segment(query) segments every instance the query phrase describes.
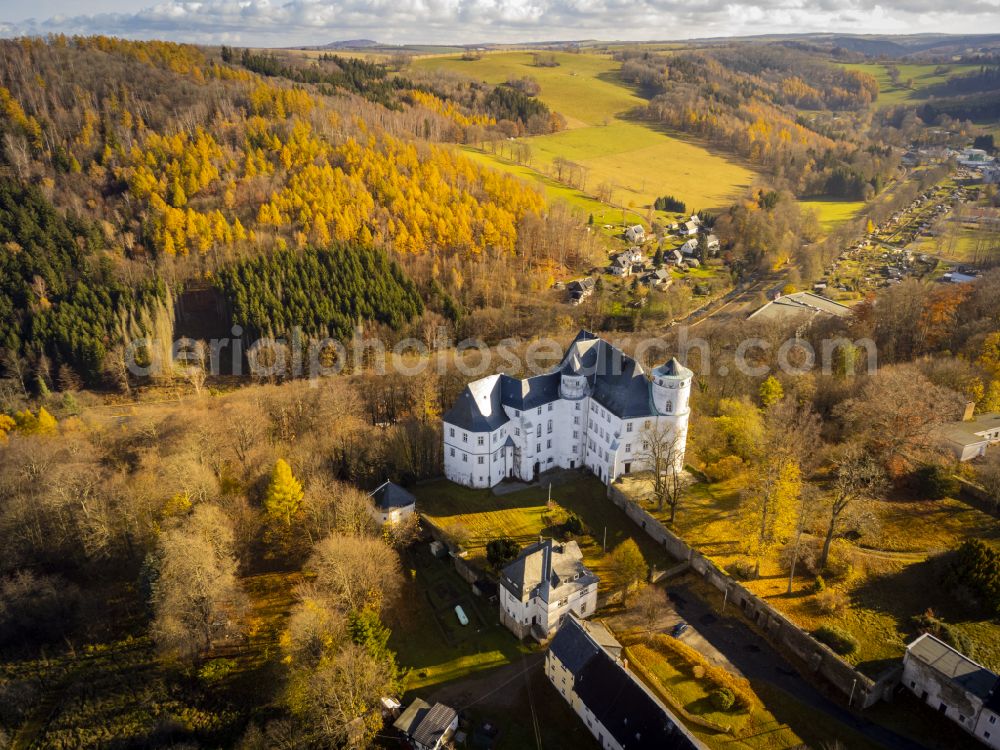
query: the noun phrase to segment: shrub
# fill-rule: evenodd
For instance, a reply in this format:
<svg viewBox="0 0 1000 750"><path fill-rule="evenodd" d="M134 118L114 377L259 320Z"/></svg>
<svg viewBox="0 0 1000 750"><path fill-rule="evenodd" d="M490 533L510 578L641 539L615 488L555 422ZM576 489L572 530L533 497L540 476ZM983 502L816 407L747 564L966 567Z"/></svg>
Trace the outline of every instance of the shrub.
<svg viewBox="0 0 1000 750"><path fill-rule="evenodd" d="M214 659L203 664L198 671L198 675L201 680L208 684L218 683L234 672L237 668L237 662L232 659Z"/></svg>
<svg viewBox="0 0 1000 750"><path fill-rule="evenodd" d="M822 593L826 588L826 584L824 579L822 575L817 575L813 583L810 588L811 592L815 594Z"/></svg>
<svg viewBox="0 0 1000 750"><path fill-rule="evenodd" d="M489 541L486 546L487 558L488 562L494 569L499 570L516 558L520 550L519 546L516 541L510 538L501 538Z"/></svg>
<svg viewBox="0 0 1000 750"><path fill-rule="evenodd" d="M725 688L717 688L711 692L709 697L710 701L715 708L720 711L728 711L735 705L735 696L732 690Z"/></svg>
<svg viewBox="0 0 1000 750"><path fill-rule="evenodd" d="M858 647L857 640L851 634L836 626L830 625L823 625L813 633L814 637L821 642L826 644L836 653L842 655L847 655L856 651Z"/></svg>
<svg viewBox="0 0 1000 750"><path fill-rule="evenodd" d="M911 485L927 499L937 500L957 494L958 488L957 482L949 470L940 465L930 464L921 467L912 472L910 479Z"/></svg>
<svg viewBox="0 0 1000 750"><path fill-rule="evenodd" d="M826 615L831 615L845 608L847 604L847 597L845 593L836 589L827 589L816 595L813 601L813 605L819 613Z"/></svg>
<svg viewBox="0 0 1000 750"><path fill-rule="evenodd" d="M1000 612L1000 553L978 538L965 541L958 549L951 570L950 578L955 586L968 588L979 601L993 613Z"/></svg>
<svg viewBox="0 0 1000 750"><path fill-rule="evenodd" d="M744 465L743 461L738 456L730 455L719 459L719 460L705 467L705 473L708 478L715 482L727 481L737 476L743 471Z"/></svg>
<svg viewBox="0 0 1000 750"><path fill-rule="evenodd" d="M571 513L563 525L564 532L577 536L583 534L585 530L584 524L581 518L575 513Z"/></svg>
<svg viewBox="0 0 1000 750"><path fill-rule="evenodd" d="M754 564L746 560L737 560L727 566L726 570L730 575L739 580L751 580L754 576L755 572L755 568Z"/></svg>

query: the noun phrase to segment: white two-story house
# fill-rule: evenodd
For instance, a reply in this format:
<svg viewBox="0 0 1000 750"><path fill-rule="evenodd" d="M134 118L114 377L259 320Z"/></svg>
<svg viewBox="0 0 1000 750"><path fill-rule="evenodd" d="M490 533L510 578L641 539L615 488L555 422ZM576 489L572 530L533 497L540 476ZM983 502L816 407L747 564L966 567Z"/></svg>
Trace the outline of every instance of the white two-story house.
<svg viewBox="0 0 1000 750"><path fill-rule="evenodd" d="M500 576L500 600L503 623L521 639L530 634L542 641L557 630L562 620L571 612L581 617L588 617L596 610L599 578L584 565L581 551L575 541L557 542L550 539L543 539L522 551L517 558L503 569Z"/></svg>
<svg viewBox="0 0 1000 750"><path fill-rule="evenodd" d="M520 380L500 373L470 383L443 417L444 467L447 478L469 487L492 487L507 477L531 482L543 471L555 468L587 468L607 484L624 474L649 469L648 451L650 434L672 441L674 461L682 467L690 412L688 407L693 373L674 358L647 374L643 367L612 344L582 330L567 350L560 365L551 372Z"/></svg>

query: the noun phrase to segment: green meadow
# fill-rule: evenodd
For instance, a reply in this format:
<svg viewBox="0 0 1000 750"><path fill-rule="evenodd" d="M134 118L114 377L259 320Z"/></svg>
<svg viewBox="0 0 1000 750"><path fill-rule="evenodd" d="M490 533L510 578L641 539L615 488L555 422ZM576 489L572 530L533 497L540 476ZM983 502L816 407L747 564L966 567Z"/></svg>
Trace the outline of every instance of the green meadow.
<svg viewBox="0 0 1000 750"><path fill-rule="evenodd" d="M597 211L580 205L603 183L612 187L611 205L630 208L643 216L656 197L670 194L685 202L690 210L723 207L755 181L757 173L733 159L714 154L696 141L665 132L638 120L635 113L646 103L618 74L619 64L607 55L554 53L557 67L534 67L531 52L504 52L484 55L480 60L467 61L457 57L428 57L415 60L416 66L446 70L493 84L530 75L541 87L540 99L567 119L567 129L559 133L523 138L532 150L532 166L521 170L521 177L537 182L553 198L564 199L596 215ZM587 168L587 180L583 191L568 189L574 196L559 192L551 183L552 162L560 157ZM477 152L497 167L511 173L516 166L485 152Z"/></svg>
<svg viewBox="0 0 1000 750"><path fill-rule="evenodd" d="M862 70L871 74L878 80L880 91L877 103L881 107L926 100L926 95L924 90L929 87L944 82L952 75L969 72L976 70L978 66L968 65L908 64L898 64L900 85L894 85L889 76L887 65L878 63L851 63L841 65L848 69ZM937 72L939 67L945 68L946 72L941 73ZM910 87L905 85L910 81Z"/></svg>

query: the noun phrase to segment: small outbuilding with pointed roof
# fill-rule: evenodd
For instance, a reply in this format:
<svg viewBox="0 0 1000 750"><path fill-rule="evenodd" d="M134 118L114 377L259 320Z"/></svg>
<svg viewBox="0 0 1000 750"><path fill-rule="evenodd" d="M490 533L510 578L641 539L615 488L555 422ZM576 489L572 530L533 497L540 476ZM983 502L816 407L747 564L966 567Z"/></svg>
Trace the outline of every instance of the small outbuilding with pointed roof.
<svg viewBox="0 0 1000 750"><path fill-rule="evenodd" d="M378 524L398 523L414 513L415 509L416 498L404 488L390 481L386 481L369 494L373 501L373 516Z"/></svg>

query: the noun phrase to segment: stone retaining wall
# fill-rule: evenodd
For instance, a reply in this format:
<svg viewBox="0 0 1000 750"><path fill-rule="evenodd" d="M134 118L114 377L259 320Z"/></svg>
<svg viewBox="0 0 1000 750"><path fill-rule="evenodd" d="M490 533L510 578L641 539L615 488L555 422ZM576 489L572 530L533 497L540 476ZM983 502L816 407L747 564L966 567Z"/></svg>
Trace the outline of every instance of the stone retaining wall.
<svg viewBox="0 0 1000 750"><path fill-rule="evenodd" d="M854 706L867 708L879 701L890 697L893 689L898 682L898 668L890 669L875 681L859 671L826 646L719 568L711 561L670 531L659 521L614 486L608 486L608 497L653 539L675 558L690 565L690 569L712 586L726 595L727 605L738 607L745 617L755 623L770 643L784 653L791 653L811 672L832 687Z"/></svg>

